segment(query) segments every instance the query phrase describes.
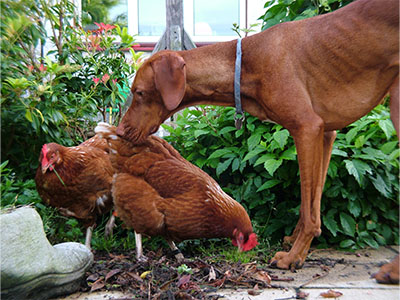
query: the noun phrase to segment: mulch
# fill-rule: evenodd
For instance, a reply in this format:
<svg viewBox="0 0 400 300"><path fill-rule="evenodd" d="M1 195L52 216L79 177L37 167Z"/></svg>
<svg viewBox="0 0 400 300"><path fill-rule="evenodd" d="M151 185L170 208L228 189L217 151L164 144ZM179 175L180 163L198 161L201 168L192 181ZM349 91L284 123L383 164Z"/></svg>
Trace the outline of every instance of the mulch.
<svg viewBox="0 0 400 300"><path fill-rule="evenodd" d="M266 288L282 288L278 281L292 281L291 277L281 278L269 274L265 266L256 262L246 263L237 262L233 263L224 260L207 257L185 259L183 262L178 262L176 258L168 254L164 255L161 249L159 253L151 252L145 253L147 260L139 262L135 257L135 251L131 251L116 253L108 253L104 251L94 251L94 263L87 273L81 288L81 292L106 291L120 291L131 294L140 299L218 299L222 297L217 293L220 288L247 289L249 295L256 295ZM130 297L117 300L133 299Z"/></svg>

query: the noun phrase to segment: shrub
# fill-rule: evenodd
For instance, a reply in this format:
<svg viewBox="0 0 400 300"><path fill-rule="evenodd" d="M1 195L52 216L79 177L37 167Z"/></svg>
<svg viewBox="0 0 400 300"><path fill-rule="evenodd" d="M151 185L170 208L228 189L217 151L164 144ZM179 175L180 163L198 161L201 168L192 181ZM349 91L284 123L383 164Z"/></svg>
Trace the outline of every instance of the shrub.
<svg viewBox="0 0 400 300"><path fill-rule="evenodd" d="M174 127L166 124L162 125L171 135L165 138L187 159L207 172L216 179L226 192L231 195L246 208L260 236L275 243L285 235L291 234L297 222L300 204L300 185L296 150L289 132L280 125L262 122L256 118L246 114L246 124L238 131L234 126L234 109L221 107L199 107L192 109L186 109L177 116ZM336 245L345 248L359 248L367 245L375 247L386 244L398 243L398 194L399 190L398 177L399 169L397 139L386 108L380 105L371 113L340 132L334 146L322 201L321 213L324 232L318 240L321 246Z"/></svg>
<svg viewBox="0 0 400 300"><path fill-rule="evenodd" d="M85 32L78 26L74 26L76 22L72 3L66 0L59 0L50 7L44 0L36 1L16 1L7 0L1 2L2 11L0 32L2 37L1 42L1 91L2 95L1 104L2 161L8 160L11 168L22 178L32 178L37 164L41 145L48 142L55 142L68 146L75 145L87 138L96 123L100 120L109 121L110 109L114 122L118 122L121 103L125 100L129 84L129 80L135 72L136 62L140 55L132 51L133 62L125 60L125 50L132 49L134 38L129 36L125 28L98 23L99 29L92 32ZM45 21L51 26L51 36L47 36L44 26ZM48 53L44 54L46 41L54 46Z"/></svg>

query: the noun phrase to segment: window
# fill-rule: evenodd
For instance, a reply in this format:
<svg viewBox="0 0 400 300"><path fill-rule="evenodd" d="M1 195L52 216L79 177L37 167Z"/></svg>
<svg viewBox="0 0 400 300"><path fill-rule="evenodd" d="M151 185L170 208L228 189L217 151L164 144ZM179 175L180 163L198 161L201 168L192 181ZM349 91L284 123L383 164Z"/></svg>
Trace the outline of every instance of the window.
<svg viewBox="0 0 400 300"><path fill-rule="evenodd" d="M88 30L93 30L98 28L94 23L117 24L122 27L127 27L128 23L128 15L127 4L129 0L108 0L104 1L94 0L82 0L81 3L82 15L81 13L82 23L83 27Z"/></svg>
<svg viewBox="0 0 400 300"><path fill-rule="evenodd" d="M263 14L265 0L183 0L184 28L194 42L213 42L229 40L237 38L237 34L232 30L233 23L238 23L241 29L257 22L257 18ZM136 39L140 43L156 43L164 32L166 24L166 0L82 0L82 24L91 30L90 26L97 28L93 23L100 22L115 24L128 27L128 32L132 35L137 35Z"/></svg>

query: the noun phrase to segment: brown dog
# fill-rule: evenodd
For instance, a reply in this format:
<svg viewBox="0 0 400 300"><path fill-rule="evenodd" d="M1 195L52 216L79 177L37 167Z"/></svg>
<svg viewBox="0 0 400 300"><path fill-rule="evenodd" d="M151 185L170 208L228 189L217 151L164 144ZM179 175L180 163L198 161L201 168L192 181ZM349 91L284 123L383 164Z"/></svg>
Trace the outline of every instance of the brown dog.
<svg viewBox="0 0 400 300"><path fill-rule="evenodd" d="M391 117L399 134L399 0L359 0L331 13L300 21L283 23L242 40L242 51L241 96L244 110L262 120L271 120L287 128L294 138L297 149L301 181L301 198L300 219L292 236L286 237L286 241L294 243L289 253L277 252L272 263L280 268L299 267L303 264L313 238L321 234L320 200L330 159L332 146L336 135L335 130L343 128L371 111L387 93L391 93ZM118 134L133 142L142 142L150 134L154 133L162 122L170 116L185 107L201 104L234 106L234 73L237 41L230 41L190 50L177 52L167 51L158 52L146 61L138 71L131 89L133 101L117 130Z"/></svg>

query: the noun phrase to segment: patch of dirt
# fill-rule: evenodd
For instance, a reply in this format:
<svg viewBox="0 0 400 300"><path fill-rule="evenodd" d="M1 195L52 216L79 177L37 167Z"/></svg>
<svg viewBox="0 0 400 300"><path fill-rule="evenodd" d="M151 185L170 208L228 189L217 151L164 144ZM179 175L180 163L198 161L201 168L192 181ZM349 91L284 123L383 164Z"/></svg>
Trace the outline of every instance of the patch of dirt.
<svg viewBox="0 0 400 300"><path fill-rule="evenodd" d="M80 292L99 291L117 291L128 292L142 299L219 299L218 288L243 288L248 290L250 294L257 294L261 288L283 288L278 284L274 284L273 281L287 281L294 280L289 277L281 278L270 276L264 267L260 266L255 262L243 264L239 263L230 263L222 260L217 262L210 257L185 259L182 263L178 263L175 257L152 252L146 253L147 261L137 261L134 251L122 253L111 253L96 251L93 265L86 274L85 280L81 286Z"/></svg>

